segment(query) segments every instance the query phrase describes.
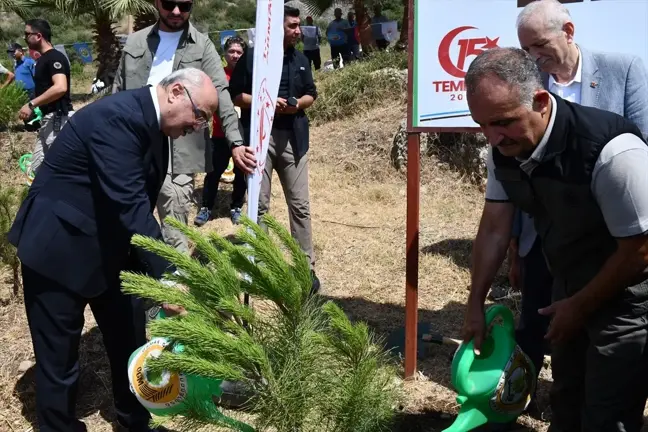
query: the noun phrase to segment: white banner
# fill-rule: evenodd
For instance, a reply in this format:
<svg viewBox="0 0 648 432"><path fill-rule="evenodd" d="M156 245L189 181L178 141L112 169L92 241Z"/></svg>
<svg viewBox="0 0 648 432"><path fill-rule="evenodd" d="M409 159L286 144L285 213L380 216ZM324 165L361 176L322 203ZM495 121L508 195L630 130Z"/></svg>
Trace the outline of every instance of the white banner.
<svg viewBox="0 0 648 432"><path fill-rule="evenodd" d="M257 169L247 178L248 186L248 215L253 221L257 221L260 189L273 122L282 70L283 58L283 38L284 4L283 0L257 0L256 28L255 32L251 114L250 135L249 145L256 151Z"/></svg>
<svg viewBox="0 0 648 432"><path fill-rule="evenodd" d="M465 98L464 77L472 60L482 51L496 47L519 47L516 29L516 18L521 9L517 5L529 2L522 0L427 0L415 2L414 51L414 86L412 121L413 127L446 128L477 128L477 124L472 121ZM648 68L648 0L584 0L579 2L564 4L569 10L575 26L575 42L592 51L616 52L636 55L643 60L644 66ZM428 17L434 17L434 25L429 25Z"/></svg>

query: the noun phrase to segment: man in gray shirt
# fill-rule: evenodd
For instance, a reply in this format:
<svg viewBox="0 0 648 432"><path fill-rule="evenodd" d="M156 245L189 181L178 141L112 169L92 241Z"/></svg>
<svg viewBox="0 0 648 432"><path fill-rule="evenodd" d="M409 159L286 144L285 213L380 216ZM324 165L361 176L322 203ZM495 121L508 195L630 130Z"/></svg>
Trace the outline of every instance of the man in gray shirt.
<svg viewBox="0 0 648 432"><path fill-rule="evenodd" d="M553 384L551 392L552 432L597 431L640 432L648 387L648 273L639 250L648 238L648 148L638 127L617 114L575 104L553 96L545 90L535 60L522 49L506 48L485 51L472 62L465 78L468 105L474 121L479 124L492 147L489 153L486 200L473 251L472 281L463 330L464 341L474 341L474 349L478 355L485 335L484 306L486 294L506 254L516 206L533 216L535 228L542 241L543 251L554 279L552 304L538 312L553 319L545 338L551 342Z"/></svg>
<svg viewBox="0 0 648 432"><path fill-rule="evenodd" d="M640 58L625 54L590 51L575 41L575 27L568 9L557 0L540 0L531 3L520 12L517 19L517 29L520 46L531 55L540 68L544 87L555 95L568 101L617 113L637 125L645 138L648 134L648 74ZM538 314L537 310L548 306L551 302L552 277L547 268L540 241L533 227L533 220L528 214L519 212L509 255L510 259L510 278L513 284L516 280L521 281L522 299L521 314L516 336L518 343L535 364L537 374L542 366L545 347L543 340L549 325L549 318ZM521 260L516 260L518 253Z"/></svg>

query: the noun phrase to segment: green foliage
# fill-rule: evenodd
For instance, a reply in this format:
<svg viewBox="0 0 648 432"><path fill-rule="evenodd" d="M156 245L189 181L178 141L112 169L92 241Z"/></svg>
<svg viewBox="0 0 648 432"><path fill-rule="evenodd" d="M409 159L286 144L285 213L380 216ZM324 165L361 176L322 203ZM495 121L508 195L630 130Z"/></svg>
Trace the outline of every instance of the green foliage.
<svg viewBox="0 0 648 432"><path fill-rule="evenodd" d="M87 15L73 16L60 12L38 7L28 8L28 17L46 18L52 27L53 39L53 43L58 44L70 44L76 42L91 41L92 36L93 20L91 16ZM0 45L5 46L11 42L17 42L26 47L24 39L24 20L17 16L11 16L10 19L4 20L0 23Z"/></svg>
<svg viewBox="0 0 648 432"><path fill-rule="evenodd" d="M133 244L163 257L175 264L178 272L166 277L187 289L171 289L161 282L142 275L126 272L122 273L123 291L158 302L182 305L188 314L150 322L152 337L166 337L185 346L182 353L165 352L156 359L147 362L146 366L153 374L168 370L240 382L254 393L246 408L255 415L257 429L281 432L374 432L387 430L394 417L394 408L400 396L396 369L365 324L352 324L338 307L310 294L312 279L308 260L288 231L268 215L263 220L270 234L246 218L243 229L237 234L237 246L213 232L206 236L170 218L164 221L183 232L195 245L200 258L192 258L159 241L139 236L133 237ZM222 424L222 420L214 417L214 406L197 401L180 421L185 430L194 430L201 424ZM262 305L258 310L242 303L241 298L245 292Z"/></svg>
<svg viewBox="0 0 648 432"><path fill-rule="evenodd" d="M0 264L11 268L13 277L13 292L14 296L18 295L21 287L20 272L20 262L17 256L15 247L8 242L7 234L10 229L20 205L26 196L29 188L25 186L21 188L0 186L0 228L2 235L0 238Z"/></svg>
<svg viewBox="0 0 648 432"><path fill-rule="evenodd" d="M392 52L378 51L372 53L361 61L354 62L343 68L332 71L320 71L316 73L316 83L319 97L307 112L309 117L315 124L319 124L353 115L363 111L377 104L386 103L391 99L396 100L402 97L405 82L399 72L407 68L407 54L402 52Z"/></svg>
<svg viewBox="0 0 648 432"><path fill-rule="evenodd" d="M199 30L206 32L235 29L245 29L254 27L256 19L256 2L253 0L240 0L232 3L217 1L195 2L192 14L192 21Z"/></svg>
<svg viewBox="0 0 648 432"><path fill-rule="evenodd" d="M84 65L78 62L72 61L70 65L70 74L72 79L83 79L84 77Z"/></svg>
<svg viewBox="0 0 648 432"><path fill-rule="evenodd" d="M21 86L18 85L14 82L13 82L7 86L0 89L0 128L4 128L17 119L18 112L22 106L24 106L28 101L28 96Z"/></svg>

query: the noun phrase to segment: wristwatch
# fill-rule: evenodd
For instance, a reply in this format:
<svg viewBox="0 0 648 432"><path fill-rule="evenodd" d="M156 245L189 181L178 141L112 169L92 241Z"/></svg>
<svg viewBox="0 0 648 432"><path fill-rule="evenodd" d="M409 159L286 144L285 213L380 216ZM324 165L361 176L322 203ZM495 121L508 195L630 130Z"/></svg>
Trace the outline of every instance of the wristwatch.
<svg viewBox="0 0 648 432"><path fill-rule="evenodd" d="M32 102L33 101L29 101L28 103L28 107L32 110L36 109L35 108L35 107Z"/></svg>

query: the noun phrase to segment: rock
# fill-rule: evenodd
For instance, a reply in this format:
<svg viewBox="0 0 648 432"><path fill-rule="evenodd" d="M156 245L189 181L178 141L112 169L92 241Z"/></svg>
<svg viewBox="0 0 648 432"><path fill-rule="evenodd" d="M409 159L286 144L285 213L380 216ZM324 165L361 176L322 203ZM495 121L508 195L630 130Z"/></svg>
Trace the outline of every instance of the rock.
<svg viewBox="0 0 648 432"><path fill-rule="evenodd" d="M405 90L407 85L408 79L408 73L407 69L401 70L394 68L385 68L373 72L369 75L380 80L383 82L386 80L391 82L398 83Z"/></svg>
<svg viewBox="0 0 648 432"><path fill-rule="evenodd" d="M473 183L482 186L486 179L486 162L489 145L484 135L480 133L421 133L420 139L421 147L421 156L435 157L438 161L439 165L458 172L460 176ZM406 128L407 120L403 119L394 135L390 154L392 165L398 170L405 169L407 161L407 133Z"/></svg>
<svg viewBox="0 0 648 432"><path fill-rule="evenodd" d="M36 363L30 360L25 360L20 363L18 368L18 372L23 373L24 373L28 370Z"/></svg>

